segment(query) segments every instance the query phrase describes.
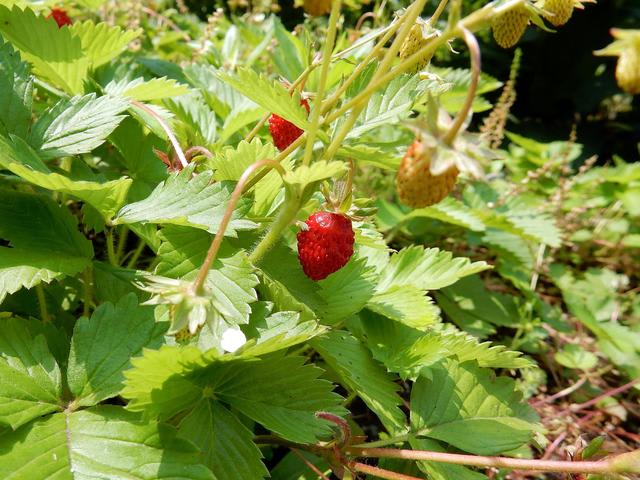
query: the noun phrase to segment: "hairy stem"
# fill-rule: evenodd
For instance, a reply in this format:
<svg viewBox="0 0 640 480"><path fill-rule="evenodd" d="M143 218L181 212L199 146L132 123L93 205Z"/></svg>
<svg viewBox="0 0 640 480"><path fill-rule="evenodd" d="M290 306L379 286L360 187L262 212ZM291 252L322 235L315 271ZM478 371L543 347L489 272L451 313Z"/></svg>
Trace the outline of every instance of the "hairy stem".
<svg viewBox="0 0 640 480"><path fill-rule="evenodd" d="M35 286L35 291L37 296L40 313L41 320L45 323L47 323L51 321L48 311L45 294L44 295L44 290L41 283L40 283Z"/></svg>
<svg viewBox="0 0 640 480"><path fill-rule="evenodd" d="M350 455L358 457L383 458L391 458L454 464L481 467L493 467L517 470L548 472L583 473L608 473L613 471L611 459L616 457L600 461L584 461L578 462L511 458L507 457L494 457L415 450L353 447L348 447L344 451Z"/></svg>
<svg viewBox="0 0 640 480"><path fill-rule="evenodd" d="M408 475L387 470L377 467L357 462L348 465L352 470L370 475L372 475L377 478L385 479L390 480L421 480L420 478Z"/></svg>
<svg viewBox="0 0 640 480"><path fill-rule="evenodd" d="M440 1L436 9L430 18L429 17L428 24L431 26L435 25L441 15L444 11L448 3L448 0L440 0Z"/></svg>
<svg viewBox="0 0 640 480"><path fill-rule="evenodd" d="M200 292L203 286L209 271L215 259L224 238L224 234L231 220L236 205L242 195L245 185L251 176L255 171L264 167L268 167L276 169L282 176L286 172L279 163L270 159L265 159L256 162L249 166L242 174L232 193L219 228L211 244L204 261L192 286L194 292Z"/></svg>
<svg viewBox="0 0 640 480"><path fill-rule="evenodd" d="M188 165L185 155L170 127L160 115L151 108L141 102L135 100L131 100L131 104L137 107L146 112L154 118L160 125L167 135L180 162L183 168L187 167Z"/></svg>
<svg viewBox="0 0 640 480"><path fill-rule="evenodd" d="M340 13L341 0L333 0L332 5L327 36L324 47L318 88L309 129L307 134L305 150L303 160L303 165L310 165L312 154L317 131L320 125L320 118L328 73L337 30L337 24Z"/></svg>
<svg viewBox="0 0 640 480"><path fill-rule="evenodd" d="M472 109L473 104L479 80L481 69L481 59L480 48L474 35L467 28L460 27L465 41L470 51L471 63L471 80L463 106L457 114L453 123L443 139L446 144L451 145L455 139L456 136Z"/></svg>

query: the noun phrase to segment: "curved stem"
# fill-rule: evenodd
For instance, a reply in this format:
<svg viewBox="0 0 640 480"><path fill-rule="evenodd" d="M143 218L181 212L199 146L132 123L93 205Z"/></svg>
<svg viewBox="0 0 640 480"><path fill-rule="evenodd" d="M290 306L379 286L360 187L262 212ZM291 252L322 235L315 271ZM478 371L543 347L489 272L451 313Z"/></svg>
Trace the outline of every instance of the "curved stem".
<svg viewBox="0 0 640 480"><path fill-rule="evenodd" d="M309 129L307 134L306 145L303 160L303 165L308 165L311 161L316 134L320 124L320 117L328 73L337 30L337 24L340 13L341 0L333 0L332 5L326 41L324 47L318 89Z"/></svg>
<svg viewBox="0 0 640 480"><path fill-rule="evenodd" d="M156 119L167 135L180 162L183 168L187 167L188 163L182 150L177 140L170 127L160 115L152 109L143 103L135 100L131 100L130 103L143 110Z"/></svg>
<svg viewBox="0 0 640 480"><path fill-rule="evenodd" d="M427 23L431 26L433 26L438 20L441 15L444 11L447 5L448 1L449 0L440 0L440 2L432 15L429 19Z"/></svg>
<svg viewBox="0 0 640 480"><path fill-rule="evenodd" d="M357 457L390 458L424 461L483 467L493 467L517 470L576 473L607 473L612 472L614 468L610 459L599 461L579 461L581 462L523 459L504 457L495 457L414 450L398 449L347 447L344 452Z"/></svg>
<svg viewBox="0 0 640 480"><path fill-rule="evenodd" d="M351 429L348 423L342 418L334 414L327 412L316 412L315 417L328 421L338 426L340 430L341 435L339 441L337 445L341 449L348 445L351 439Z"/></svg>
<svg viewBox="0 0 640 480"><path fill-rule="evenodd" d="M213 154L206 148L202 146L194 146L187 149L184 153L186 158L189 163L195 156L200 155L204 156L210 159L213 158Z"/></svg>
<svg viewBox="0 0 640 480"><path fill-rule="evenodd" d="M286 174L283 168L277 161L269 159L265 159L256 162L249 166L242 174L232 193L219 228L211 244L206 257L193 284L193 291L198 292L202 289L208 273L216 257L223 240L225 232L232 217L236 205L242 195L245 185L253 173L257 170L264 167L270 167L276 169L282 175Z"/></svg>
<svg viewBox="0 0 640 480"><path fill-rule="evenodd" d="M473 103L477 89L481 70L481 58L480 49L476 37L467 29L461 26L460 30L463 32L463 37L470 51L471 63L471 80L463 106L457 114L453 123L449 130L444 137L443 140L446 144L451 145L464 122L472 109Z"/></svg>

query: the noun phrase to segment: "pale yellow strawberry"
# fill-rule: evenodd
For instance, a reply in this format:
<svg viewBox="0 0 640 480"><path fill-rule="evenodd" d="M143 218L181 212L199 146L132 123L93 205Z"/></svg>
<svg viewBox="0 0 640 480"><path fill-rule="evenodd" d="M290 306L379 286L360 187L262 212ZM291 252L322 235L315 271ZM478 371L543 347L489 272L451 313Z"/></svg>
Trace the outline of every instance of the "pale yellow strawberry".
<svg viewBox="0 0 640 480"><path fill-rule="evenodd" d="M632 94L640 94L640 44L630 46L621 53L618 59L616 67L615 76L619 87L626 92Z"/></svg>
<svg viewBox="0 0 640 480"><path fill-rule="evenodd" d="M427 44L428 44L428 40L424 34L423 26L419 22L413 25L408 35L405 39L399 51L399 57L404 60L417 52ZM430 56L423 59L414 66L414 71L419 71L425 68L428 64L432 56Z"/></svg>
<svg viewBox="0 0 640 480"><path fill-rule="evenodd" d="M400 200L405 204L414 208L423 208L438 203L452 191L456 183L459 171L455 166L451 166L440 175L433 175L430 170L432 159L437 147L429 148L417 138L406 152L396 177L396 187Z"/></svg>
<svg viewBox="0 0 640 480"><path fill-rule="evenodd" d="M575 0L545 0L543 8L545 12L544 17L552 24L557 27L566 24L571 17L575 6Z"/></svg>
<svg viewBox="0 0 640 480"><path fill-rule="evenodd" d="M504 48L509 48L515 45L523 35L529 22L530 16L526 8L521 6L509 10L496 18L492 22L492 30L494 38L499 45Z"/></svg>
<svg viewBox="0 0 640 480"><path fill-rule="evenodd" d="M304 0L303 7L304 11L308 14L312 16L321 16L327 14L331 11L331 0Z"/></svg>

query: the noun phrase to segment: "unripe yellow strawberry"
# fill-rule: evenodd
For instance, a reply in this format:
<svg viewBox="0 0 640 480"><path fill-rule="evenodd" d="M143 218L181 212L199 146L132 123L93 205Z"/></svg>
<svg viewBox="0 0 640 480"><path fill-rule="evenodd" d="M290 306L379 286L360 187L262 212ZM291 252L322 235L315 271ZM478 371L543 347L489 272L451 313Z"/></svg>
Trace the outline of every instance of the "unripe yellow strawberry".
<svg viewBox="0 0 640 480"><path fill-rule="evenodd" d="M432 158L436 152L437 147L429 147L417 138L406 152L396 177L396 187L400 200L407 205L416 208L423 208L438 203L452 191L456 183L459 170L453 165L439 175L433 175L430 170Z"/></svg>
<svg viewBox="0 0 640 480"><path fill-rule="evenodd" d="M327 14L331 11L331 0L304 0L303 7L304 11L308 14L312 16L321 16Z"/></svg>
<svg viewBox="0 0 640 480"><path fill-rule="evenodd" d="M633 95L640 94L640 44L637 44L625 49L620 55L617 62L615 74L616 79L619 86L622 90Z"/></svg>
<svg viewBox="0 0 640 480"><path fill-rule="evenodd" d="M543 16L552 24L557 27L566 24L571 17L573 12L575 3L574 0L545 0L544 7L545 12L549 12Z"/></svg>
<svg viewBox="0 0 640 480"><path fill-rule="evenodd" d="M423 27L418 21L417 23L413 25L408 35L405 39L399 51L399 57L404 60L417 52L427 44L430 42L425 37ZM431 59L431 56L423 59L415 65L413 71L420 71L426 67Z"/></svg>
<svg viewBox="0 0 640 480"><path fill-rule="evenodd" d="M507 11L492 21L492 30L494 38L499 45L504 48L509 48L515 45L524 33L529 21L530 17L526 8L520 6Z"/></svg>

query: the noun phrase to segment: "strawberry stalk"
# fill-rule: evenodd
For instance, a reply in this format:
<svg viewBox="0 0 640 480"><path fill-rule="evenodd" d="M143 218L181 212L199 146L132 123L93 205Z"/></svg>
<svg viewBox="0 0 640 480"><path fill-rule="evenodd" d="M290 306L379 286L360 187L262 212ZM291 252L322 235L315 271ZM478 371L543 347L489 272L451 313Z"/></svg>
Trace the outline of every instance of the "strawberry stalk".
<svg viewBox="0 0 640 480"><path fill-rule="evenodd" d="M340 12L341 0L333 0L329 21L329 25L322 59L319 84L309 129L307 133L306 145L303 160L303 165L308 165L311 161L313 151L313 147L317 132L320 125L320 118L329 68L337 30L337 24Z"/></svg>
<svg viewBox="0 0 640 480"><path fill-rule="evenodd" d="M481 59L480 48L476 38L468 29L461 27L464 39L470 51L471 63L471 80L463 106L457 114L454 121L449 130L445 135L443 139L446 144L451 145L455 139L456 136L472 109L473 104L479 80L481 69Z"/></svg>
<svg viewBox="0 0 640 480"><path fill-rule="evenodd" d="M204 261L192 286L193 291L197 293L201 291L211 266L215 260L220 247L224 238L224 234L231 220L236 205L242 195L246 183L255 171L264 167L274 168L282 177L285 173L285 169L277 161L270 159L265 159L256 162L249 166L242 174L232 193L219 228L210 246Z"/></svg>

